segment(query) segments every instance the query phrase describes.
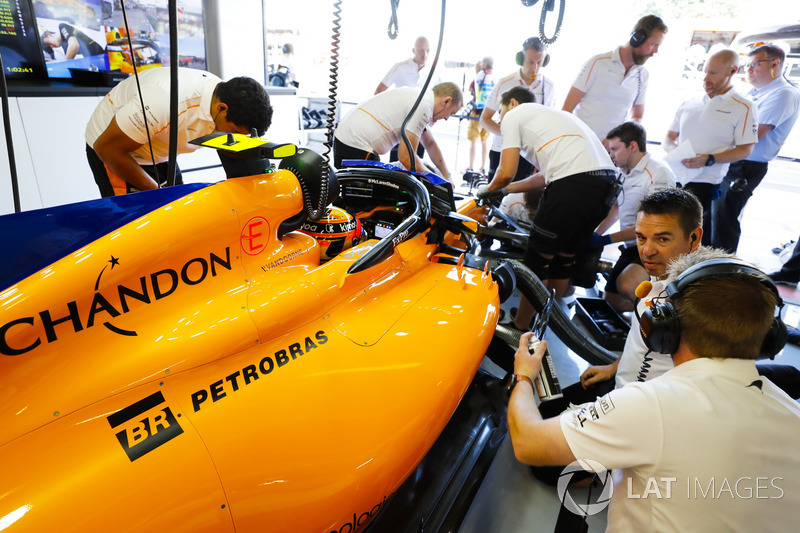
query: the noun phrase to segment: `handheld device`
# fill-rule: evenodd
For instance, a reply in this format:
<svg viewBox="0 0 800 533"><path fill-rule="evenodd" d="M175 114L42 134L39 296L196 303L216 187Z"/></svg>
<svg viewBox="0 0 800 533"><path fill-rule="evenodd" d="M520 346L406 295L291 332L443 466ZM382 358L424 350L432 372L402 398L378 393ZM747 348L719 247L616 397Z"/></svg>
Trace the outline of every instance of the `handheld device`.
<svg viewBox="0 0 800 533"><path fill-rule="evenodd" d="M542 365L537 378L534 384L541 402L563 397L562 390L555 369L552 359L548 351L546 351L542 359ZM549 318L550 313L555 297L554 290L546 304L535 320L532 330L534 335L529 344L529 350L534 351L538 346L543 338Z"/></svg>

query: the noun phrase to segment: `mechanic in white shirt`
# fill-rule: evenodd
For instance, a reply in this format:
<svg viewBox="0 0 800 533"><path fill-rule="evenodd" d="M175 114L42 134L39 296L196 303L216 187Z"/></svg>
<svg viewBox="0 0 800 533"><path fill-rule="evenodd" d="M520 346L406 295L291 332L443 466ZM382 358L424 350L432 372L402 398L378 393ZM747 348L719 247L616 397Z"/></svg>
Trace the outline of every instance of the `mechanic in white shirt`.
<svg viewBox="0 0 800 533"><path fill-rule="evenodd" d="M421 87L428 76L429 69L425 69L430 48L429 42L426 37L421 36L416 39L412 50L413 56L392 66L375 90L375 95L385 91L393 86L398 87ZM435 77L431 82L431 86L438 84L438 76L434 75Z"/></svg>
<svg viewBox="0 0 800 533"><path fill-rule="evenodd" d="M644 111L649 74L643 65L651 57L656 54L668 29L662 19L654 15L647 15L637 22L627 43L610 52L595 55L586 62L575 79L563 105L563 110L573 113L590 126L600 140L604 139L608 131L625 121L629 114L632 120L641 121Z"/></svg>
<svg viewBox="0 0 800 533"><path fill-rule="evenodd" d="M499 120L496 116L501 106L501 97L505 92L514 87L525 87L534 94L535 101L551 108L555 105L553 82L540 72L542 68L549 64L550 58L546 45L537 37L532 37L523 41L522 50L517 55L516 59L520 68L499 80L495 85L485 105L480 117L480 125L486 130L493 134L492 146L489 153L489 167L488 178L493 178L499 164L502 147L502 141ZM532 174L534 170L529 161L522 159L519 163L514 180L517 181L526 178Z"/></svg>
<svg viewBox="0 0 800 533"><path fill-rule="evenodd" d="M479 188L478 198L486 197L494 191L519 192L529 190L546 189L532 222L531 236L528 241L524 262L559 297L564 293L573 272L575 256L582 250L597 226L607 215L615 198L616 169L607 152L588 126L571 114L535 103L533 93L522 87L513 87L504 93L501 99L501 120L502 150L499 168L489 185ZM516 328L526 331L534 314L533 306L523 297L514 321ZM529 161L541 171L532 177L512 183L521 157Z"/></svg>
<svg viewBox="0 0 800 533"><path fill-rule="evenodd" d="M343 159L368 159L379 160L379 155L389 152L391 148L399 143L399 161L407 169L411 169L411 160L404 142L400 142L403 122L418 98L418 88L403 87L377 94L351 110L340 122L334 134L334 165L339 168ZM428 150L432 160L444 178L450 180L450 173L439 148L432 136L424 136L422 132L430 124L442 119L446 120L461 109L463 98L461 90L452 82L445 82L429 90L406 126L406 131L413 148L412 154L415 158L417 171L422 171L425 167L420 157L414 152L421 141Z"/></svg>
<svg viewBox="0 0 800 533"><path fill-rule="evenodd" d="M713 54L706 63L704 83L705 94L689 99L680 106L662 145L669 152L685 141L689 141L696 155L680 162L686 169L698 169L698 173L687 180L678 176L680 183L697 196L703 207L703 223L704 233L702 245L710 245L712 232L712 204L719 198L721 191L719 186L727 172L729 163L745 159L750 155L758 138L758 123L756 107L752 102L735 91L732 84L733 75L738 71L738 54L728 48Z"/></svg>
<svg viewBox="0 0 800 533"><path fill-rule="evenodd" d="M675 367L658 378L617 389L590 404L544 421L537 408L533 384L547 343L543 341L532 355L527 348L532 334L523 334L515 359L515 378L508 409L509 431L517 459L528 464L548 465L569 464L577 460L591 471L614 470L607 531L794 531L800 500L800 456L792 451L800 438L800 405L756 371L754 361L774 323L779 298L775 286L754 267L741 268L740 262L722 258L693 263L710 255L688 254L670 270L670 280L676 280L677 291L670 299L672 321L651 323L674 337L670 350Z"/></svg>
<svg viewBox="0 0 800 533"><path fill-rule="evenodd" d="M647 150L646 132L643 126L633 121L628 121L614 128L606 135L605 144L614 163L623 172L625 180L622 186L622 192L606 218L599 226L590 243L590 247L603 246L622 241L621 253L608 278L603 296L618 312L631 311L635 300L634 292L641 282L649 278L641 262L635 239L635 224L640 202L646 196L660 190L675 187L675 176L667 164L653 157ZM618 220L620 230L610 234L604 233Z"/></svg>
<svg viewBox="0 0 800 533"><path fill-rule="evenodd" d="M103 197L125 194L129 192L154 189L166 181L170 134L170 68L163 67L146 70L125 80L113 88L100 102L88 122L85 133L87 159ZM262 84L249 77L237 77L225 82L213 74L195 69L178 68L178 97L177 154L188 153L201 147L188 142L216 131L249 134L254 128L258 135L263 135L271 124L273 110L267 93ZM143 119L142 100L148 111L146 125ZM176 172L176 184L182 183L179 168Z"/></svg>

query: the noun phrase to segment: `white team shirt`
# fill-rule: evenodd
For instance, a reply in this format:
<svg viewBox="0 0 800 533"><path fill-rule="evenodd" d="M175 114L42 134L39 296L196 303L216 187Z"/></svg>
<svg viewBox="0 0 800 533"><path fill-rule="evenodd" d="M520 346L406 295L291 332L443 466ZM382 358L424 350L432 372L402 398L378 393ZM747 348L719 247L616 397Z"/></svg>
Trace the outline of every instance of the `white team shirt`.
<svg viewBox="0 0 800 533"><path fill-rule="evenodd" d="M723 152L739 145L753 144L757 142L758 119L756 107L751 101L737 93L734 88L711 99L705 94L689 99L680 106L669 131L679 132L678 145L688 139L697 154L713 154ZM730 165L718 163L705 168L689 182L717 184L721 183Z"/></svg>
<svg viewBox="0 0 800 533"><path fill-rule="evenodd" d="M521 69L517 69L514 73L501 78L495 85L484 106L496 113L501 109L501 97L505 92L514 87L520 86L528 88L534 95L537 103L550 107L555 107L555 100L552 81L542 74L537 75L536 79L529 85L522 79ZM493 138L491 150L499 152L502 148L502 138L498 135L493 135ZM497 118L499 122L499 114Z"/></svg>
<svg viewBox="0 0 800 533"><path fill-rule="evenodd" d="M501 123L502 149L520 148L520 155L542 171L548 184L559 179L583 172L605 169L616 170L607 152L598 139L586 125L569 113L534 103L527 103L519 105L506 113Z"/></svg>
<svg viewBox="0 0 800 533"><path fill-rule="evenodd" d="M777 532L796 531L800 498L800 456L794 451L800 439L800 405L768 380L758 375L753 360L700 358L685 362L663 375L646 383L635 383L614 391L579 409L562 414L560 421L567 442L576 458L596 461L609 470L613 469L613 493L608 513L608 531L633 532Z"/></svg>
<svg viewBox="0 0 800 533"><path fill-rule="evenodd" d="M418 88L404 87L385 91L374 96L350 111L340 122L335 132L335 137L348 146L376 154L385 154L401 141L401 128L406 116L417 99L419 92ZM434 95L432 90L428 90L407 125L407 131L419 138L424 128L433 119Z"/></svg>
<svg viewBox="0 0 800 533"><path fill-rule="evenodd" d="M85 137L87 144L91 147L115 117L122 133L143 145L131 154L138 163L146 165L152 164L149 151L147 135L142 117L142 109L135 79L131 77L114 87L103 99L93 113L86 128ZM214 90L222 80L210 73L194 69L179 68L178 121L178 153L189 153L201 147L187 142L214 131L215 126L210 107ZM167 161L169 153L169 122L170 68L154 68L142 71L139 76L143 99L148 110L148 127L153 149L153 155L156 163Z"/></svg>
<svg viewBox="0 0 800 533"><path fill-rule="evenodd" d="M675 187L675 176L668 165L657 159L652 158L650 153L645 153L637 165L626 174L621 193L618 197L619 216L620 228L635 227L638 205L645 196L667 188ZM626 246L635 245L635 240L625 241Z"/></svg>
<svg viewBox="0 0 800 533"><path fill-rule="evenodd" d="M639 329L640 322L635 312L631 319L630 329L618 365L615 380L615 388L619 389L632 382L636 382L640 374L645 381L661 375L674 368L674 363L670 355L649 351L643 339ZM652 288L648 295L637 303L638 316L643 315L655 298L663 298L657 301L661 303L666 296L666 281L651 277Z"/></svg>
<svg viewBox="0 0 800 533"><path fill-rule="evenodd" d="M635 105L641 105L645 103L649 77L649 73L643 66L634 65L626 72L620 57L620 47L612 51L591 57L583 66L573 82L572 86L586 94L572 112L590 126L600 140L604 139L609 131L624 122L631 108Z"/></svg>
<svg viewBox="0 0 800 533"><path fill-rule="evenodd" d="M394 84L396 88L403 87L421 87L427 78L430 69L427 65L420 70L418 66L414 61L413 57L392 66L381 82L389 88ZM435 72L428 87L432 87L439 83L439 76Z"/></svg>

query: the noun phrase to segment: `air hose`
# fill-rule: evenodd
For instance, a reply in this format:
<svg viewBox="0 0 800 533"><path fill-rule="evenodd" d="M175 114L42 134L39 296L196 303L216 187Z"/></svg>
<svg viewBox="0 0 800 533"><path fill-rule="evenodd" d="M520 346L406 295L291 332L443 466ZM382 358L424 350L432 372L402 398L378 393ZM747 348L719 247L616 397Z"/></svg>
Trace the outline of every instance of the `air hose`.
<svg viewBox="0 0 800 533"><path fill-rule="evenodd" d="M600 346L591 340L579 329L573 324L569 318L558 305L553 305L551 312L548 325L567 347L591 364L608 364L613 362L617 359L617 355ZM516 277L517 287L525 298L529 300L537 312L541 312L549 297L549 291L535 274L527 267L519 261L511 260L505 263L510 266ZM516 343L515 339L512 344Z"/></svg>
<svg viewBox="0 0 800 533"><path fill-rule="evenodd" d="M334 129L336 121L338 78L339 50L341 22L341 0L335 0L334 4L332 36L329 93L326 124L326 140L324 144L325 149L322 155L323 159L321 171L321 187L318 206L312 205L311 194L303 194L306 213L311 220L317 221L325 214L328 201L329 191L330 155L334 140ZM308 189L301 176L297 176L305 193Z"/></svg>

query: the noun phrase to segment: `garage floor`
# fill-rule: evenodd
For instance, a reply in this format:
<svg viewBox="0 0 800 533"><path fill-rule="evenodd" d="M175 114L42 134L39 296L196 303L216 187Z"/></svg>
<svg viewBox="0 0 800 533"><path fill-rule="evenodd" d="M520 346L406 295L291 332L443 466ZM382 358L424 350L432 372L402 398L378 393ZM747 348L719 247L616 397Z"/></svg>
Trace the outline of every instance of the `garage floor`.
<svg viewBox="0 0 800 533"><path fill-rule="evenodd" d="M510 440L506 438L492 464L459 530L460 533L553 533L560 505L556 490L534 478L527 467L517 462L510 445ZM755 263L768 272L779 269L783 258L770 250L798 237L800 226L800 213L796 208L800 203L800 166L794 162L778 161L771 164L769 173L746 208L742 224L743 232L738 254L744 259ZM563 387L575 383L588 364L564 346L552 333L546 335L559 379ZM785 302L784 319L787 324L797 327L800 322L800 291L795 288L778 286ZM788 345L775 359L775 363L796 365L800 369L800 346ZM606 529L606 511L588 518L588 532L600 532ZM483 367L500 375L505 373L487 360ZM590 292L585 295L580 288L576 296L596 296ZM569 309L566 302L560 302L565 311ZM513 301L503 306L514 306Z"/></svg>

